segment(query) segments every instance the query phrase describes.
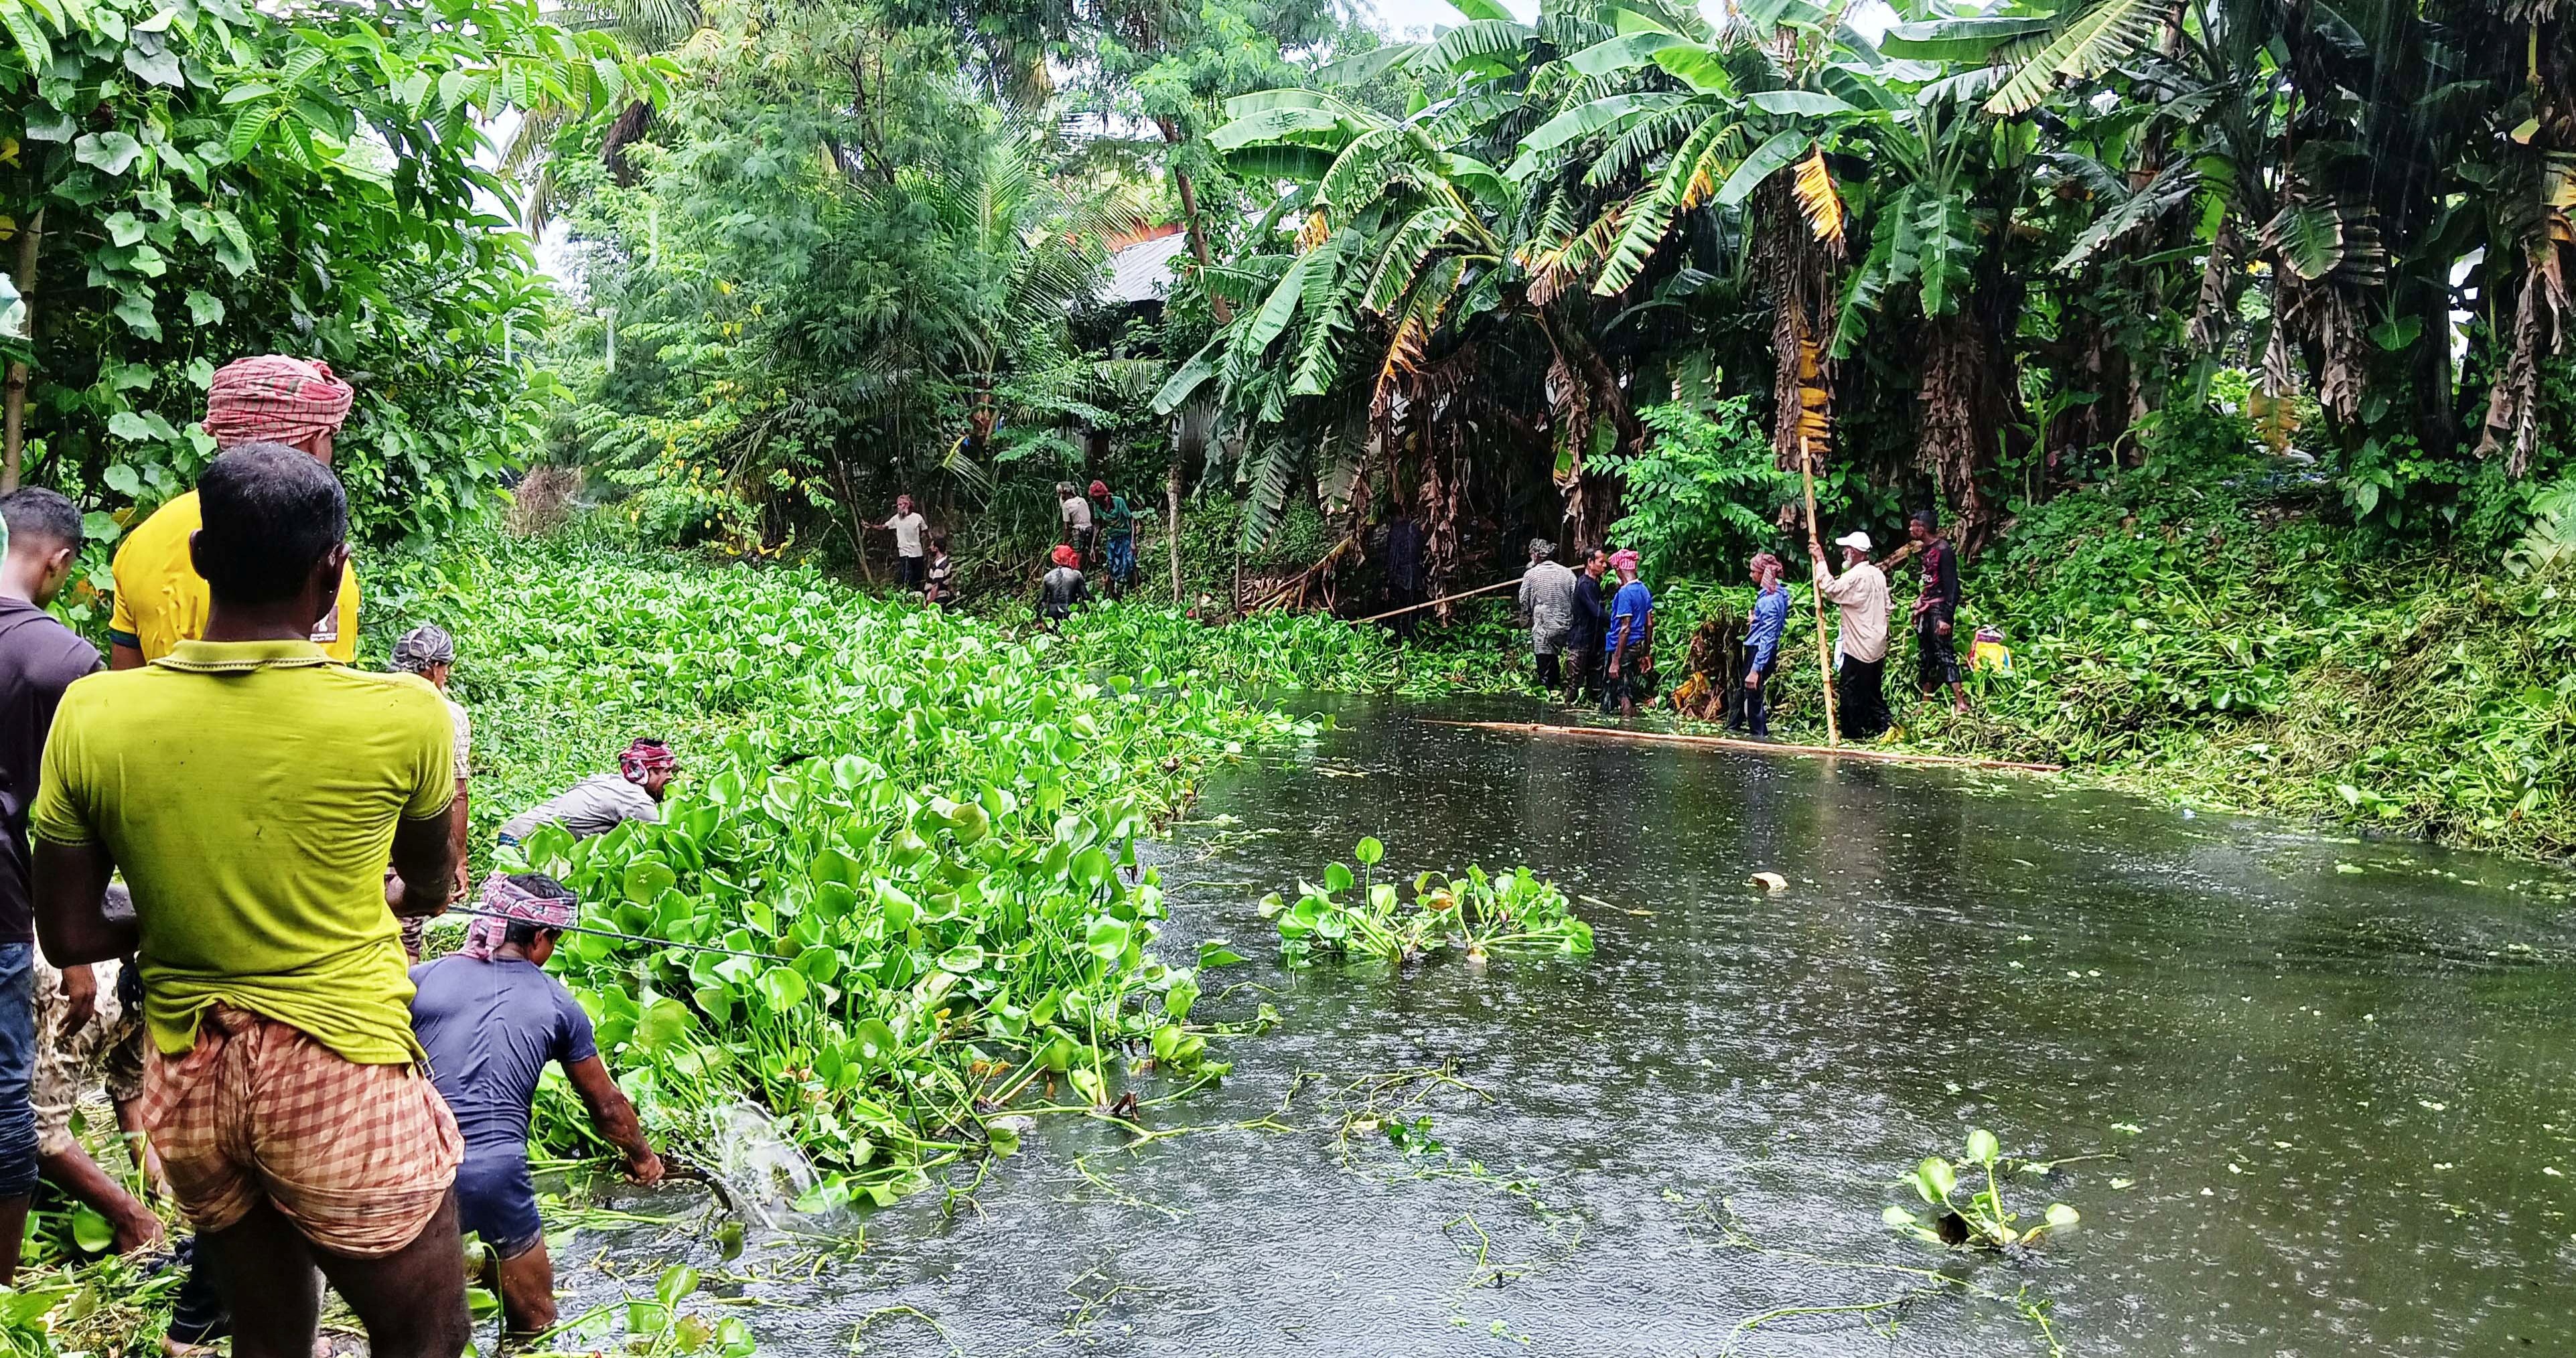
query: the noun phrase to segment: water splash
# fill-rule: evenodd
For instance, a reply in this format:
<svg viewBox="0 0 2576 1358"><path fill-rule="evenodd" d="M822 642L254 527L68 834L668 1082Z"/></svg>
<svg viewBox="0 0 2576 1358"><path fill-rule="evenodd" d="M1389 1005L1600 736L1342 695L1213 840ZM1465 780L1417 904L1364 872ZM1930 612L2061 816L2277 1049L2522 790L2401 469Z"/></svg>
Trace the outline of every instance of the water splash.
<svg viewBox="0 0 2576 1358"><path fill-rule="evenodd" d="M729 1204L765 1228L777 1228L781 1214L794 1211L792 1204L817 1183L817 1175L809 1160L781 1134L767 1112L745 1101L715 1110L708 1169L722 1181Z"/></svg>

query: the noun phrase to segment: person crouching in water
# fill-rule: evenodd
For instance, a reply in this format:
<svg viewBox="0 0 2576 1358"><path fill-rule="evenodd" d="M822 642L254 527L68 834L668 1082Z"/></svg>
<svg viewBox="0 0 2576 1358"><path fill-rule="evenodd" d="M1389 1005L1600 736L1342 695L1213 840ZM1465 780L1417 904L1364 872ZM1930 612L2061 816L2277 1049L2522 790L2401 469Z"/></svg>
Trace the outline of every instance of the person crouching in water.
<svg viewBox="0 0 2576 1358"><path fill-rule="evenodd" d="M638 737L618 758L620 773L595 775L507 820L498 831L501 844L516 845L544 824L559 824L576 839L605 834L627 820L658 821L660 803L679 770L678 761L662 740Z"/></svg>
<svg viewBox="0 0 2576 1358"><path fill-rule="evenodd" d="M597 1050L592 1023L566 987L542 969L576 915L578 898L548 876L494 874L483 885L478 916L458 953L412 968L411 1021L437 1086L464 1139L464 1156L454 1182L459 1226L483 1240L496 1262L508 1336L542 1333L556 1323L552 1267L534 1194L528 1156L533 1098L546 1063L559 1063L585 1106L598 1135L624 1153L628 1177L648 1186L663 1178L663 1165Z"/></svg>
<svg viewBox="0 0 2576 1358"><path fill-rule="evenodd" d="M1053 565L1041 580L1039 607L1040 618L1052 628L1070 617L1074 608L1089 600L1089 587L1081 567L1081 554L1071 545L1060 545L1054 549L1051 558Z"/></svg>

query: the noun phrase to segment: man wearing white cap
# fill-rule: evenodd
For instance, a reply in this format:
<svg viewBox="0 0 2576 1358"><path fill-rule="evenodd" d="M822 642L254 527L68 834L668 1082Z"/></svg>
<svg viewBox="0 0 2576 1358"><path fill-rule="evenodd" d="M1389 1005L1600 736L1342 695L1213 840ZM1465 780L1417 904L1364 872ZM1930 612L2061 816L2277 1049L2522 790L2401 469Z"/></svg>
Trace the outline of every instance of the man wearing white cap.
<svg viewBox="0 0 2576 1358"><path fill-rule="evenodd" d="M1846 735L1859 740L1873 739L1888 729L1889 719L1883 693L1883 667L1888 645L1890 597L1885 574L1867 558L1872 545L1867 533L1856 530L1835 540L1843 552L1844 570L1838 578L1829 570L1822 548L1810 543L1814 575L1824 597L1837 605L1840 615L1836 692L1840 730Z"/></svg>

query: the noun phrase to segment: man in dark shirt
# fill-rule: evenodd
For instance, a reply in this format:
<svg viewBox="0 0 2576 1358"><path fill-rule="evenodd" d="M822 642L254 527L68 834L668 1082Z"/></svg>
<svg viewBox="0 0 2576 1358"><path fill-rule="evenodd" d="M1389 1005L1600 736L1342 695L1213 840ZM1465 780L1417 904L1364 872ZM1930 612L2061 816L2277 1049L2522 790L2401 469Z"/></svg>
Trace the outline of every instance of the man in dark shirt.
<svg viewBox="0 0 2576 1358"><path fill-rule="evenodd" d="M51 489L23 488L0 499L0 524L6 524L5 551L0 551L0 808L8 831L0 840L0 1285L14 1278L29 1202L38 1174L38 1129L30 1093L38 1036L34 1030L33 929L28 818L48 732L66 686L101 667L99 652L44 611L68 579L83 541L83 515L71 501ZM87 967L66 968L66 995L88 1000L95 990ZM85 1006L76 1014L66 1009L65 1026L75 1029L89 1018Z"/></svg>
<svg viewBox="0 0 2576 1358"><path fill-rule="evenodd" d="M1567 702L1581 702L1596 694L1602 667L1602 648L1609 618L1601 585L1608 566L1607 549L1595 546L1587 551L1575 577L1574 618L1566 645Z"/></svg>
<svg viewBox="0 0 2576 1358"><path fill-rule="evenodd" d="M552 1270L536 1205L527 1152L534 1094L545 1065L561 1064L600 1136L625 1152L629 1176L646 1185L659 1181L664 1169L597 1051L591 1021L566 988L542 969L579 904L570 891L543 874L495 875L484 885L481 910L460 952L413 968L412 1020L439 1092L453 1114L466 1146L455 1187L461 1228L478 1235L499 1261L500 1289L509 1333L539 1333L556 1323Z"/></svg>
<svg viewBox="0 0 2576 1358"><path fill-rule="evenodd" d="M1426 581L1424 536L1408 508L1399 499L1393 510L1394 517L1388 527L1385 563L1391 609L1409 608L1425 600ZM1421 609L1413 609L1391 618L1393 629L1399 638L1410 639L1423 615Z"/></svg>
<svg viewBox="0 0 2576 1358"><path fill-rule="evenodd" d="M1939 532L1934 510L1917 510L1908 523L1909 542L1922 558L1922 585L1911 612L1918 639L1919 684L1925 699L1936 698L1945 683L1952 695L1956 712L1964 715L1970 710L1958 666L1953 634L1956 611L1962 599L1955 549Z"/></svg>

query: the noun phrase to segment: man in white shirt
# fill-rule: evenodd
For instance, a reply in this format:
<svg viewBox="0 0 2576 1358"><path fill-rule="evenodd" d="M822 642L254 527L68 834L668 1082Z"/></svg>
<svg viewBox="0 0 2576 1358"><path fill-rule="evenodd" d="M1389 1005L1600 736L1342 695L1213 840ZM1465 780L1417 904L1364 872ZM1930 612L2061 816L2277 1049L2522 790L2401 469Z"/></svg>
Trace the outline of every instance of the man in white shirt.
<svg viewBox="0 0 2576 1358"><path fill-rule="evenodd" d="M1092 557L1094 534L1094 513L1091 503L1072 482L1062 482L1057 485L1063 533L1061 544L1071 546L1076 552L1078 570L1088 564Z"/></svg>
<svg viewBox="0 0 2576 1358"><path fill-rule="evenodd" d="M605 834L627 820L657 821L665 790L678 773L677 759L661 740L638 738L619 757L619 773L593 776L504 822L498 834L502 844L518 844L543 824L561 825L575 840Z"/></svg>
<svg viewBox="0 0 2576 1358"><path fill-rule="evenodd" d="M1811 544L1813 572L1825 598L1836 604L1840 612L1839 645L1840 660L1835 687L1840 732L1856 740L1874 739L1888 729L1889 717L1883 694L1883 669L1888 643L1890 596L1885 574L1867 559L1872 543L1866 533L1856 530L1836 540L1843 553L1844 571L1838 578L1828 568L1822 548Z"/></svg>
<svg viewBox="0 0 2576 1358"><path fill-rule="evenodd" d="M927 527L926 518L915 510L910 494L899 494L895 503L895 515L878 527L894 533L897 553L897 582L901 588L916 590L923 587L925 576L924 536Z"/></svg>

